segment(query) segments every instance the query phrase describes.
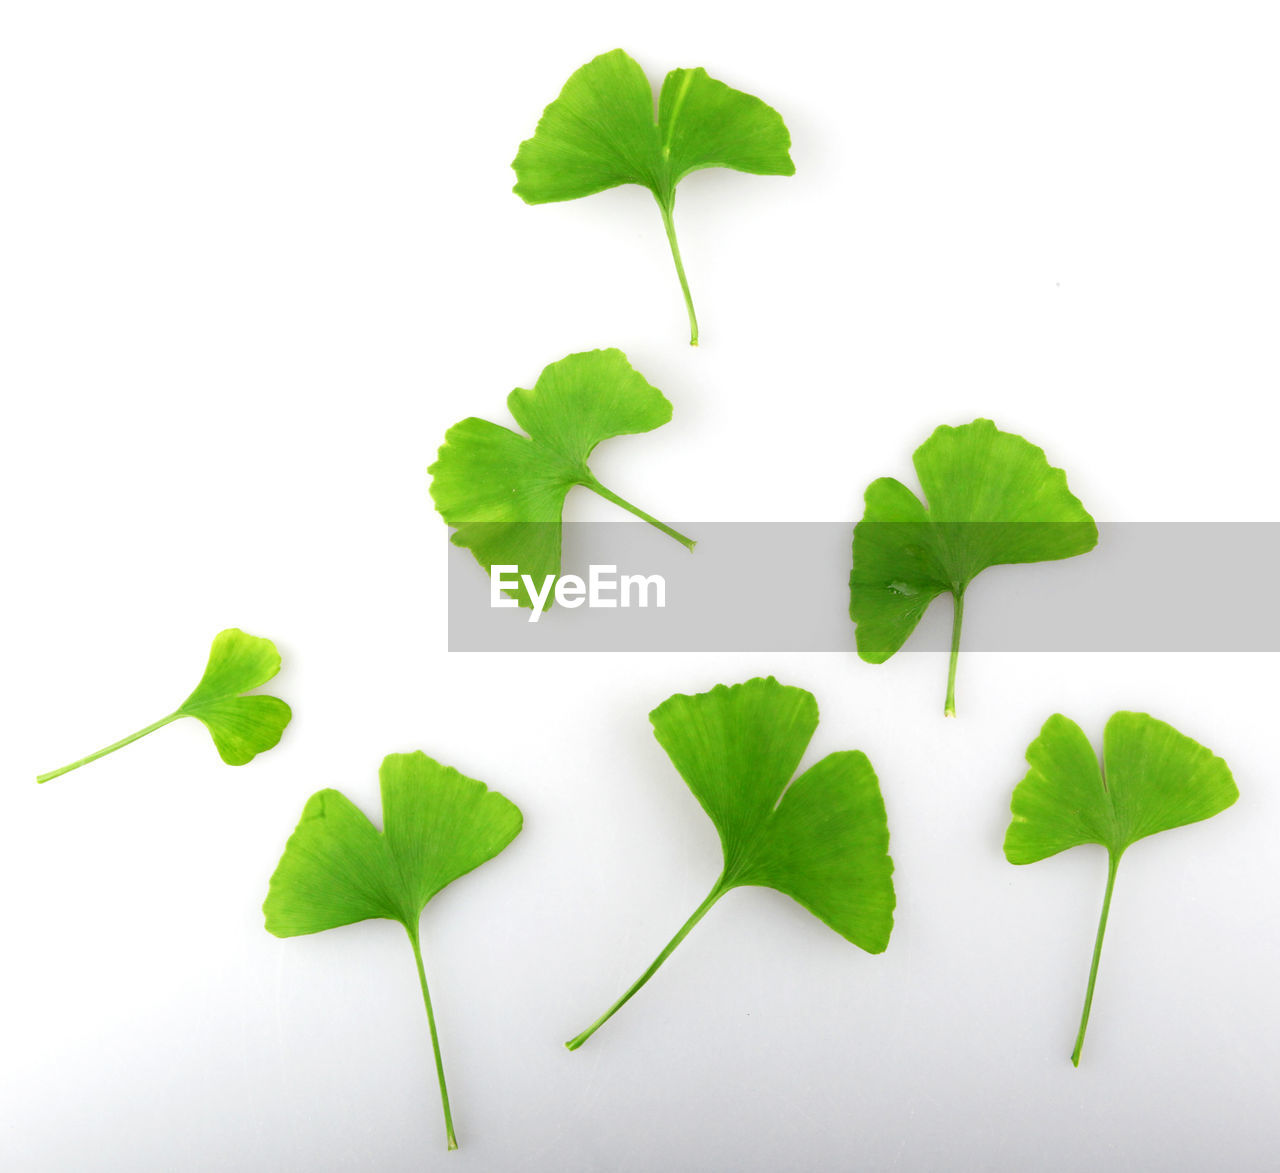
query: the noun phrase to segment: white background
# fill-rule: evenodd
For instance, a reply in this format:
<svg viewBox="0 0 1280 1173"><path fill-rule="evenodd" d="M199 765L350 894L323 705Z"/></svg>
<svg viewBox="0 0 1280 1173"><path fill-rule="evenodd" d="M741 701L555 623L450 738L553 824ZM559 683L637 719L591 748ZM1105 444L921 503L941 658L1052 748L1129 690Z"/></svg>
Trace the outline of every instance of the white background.
<svg viewBox="0 0 1280 1173"><path fill-rule="evenodd" d="M1100 520L1275 520L1280 73L1271 4L676 4L593 4L55 3L10 3L0 28L6 543L1 881L0 1161L13 1171L316 1170L1268 1169L1280 1138L1280 904L1274 656L971 655L961 661L959 720L942 720L943 656L903 654L881 668L832 655L450 656L445 649L445 528L427 500L425 471L448 425L471 413L503 422L505 394L569 351L618 345L676 407L670 426L600 448L597 476L671 522L854 519L875 475L910 477L910 453L934 426L986 415L1043 445ZM859 746L878 767L889 813L900 909L889 952L866 956L780 895L748 889L727 896L637 998L577 1054L561 1047L628 985L700 900L719 870L715 833L651 737L646 712L668 695L766 672L813 690L824 717L808 758ZM266 881L309 793L336 785L376 816L381 756L419 747L504 791L525 810L525 831L503 855L443 893L423 915L423 934L462 1150L446 1155L422 1007L403 931L383 921L280 942L261 927ZM573 68L620 45L658 82L669 67L697 65L777 106L793 132L794 179L703 171L681 186L676 215L705 343L694 352L656 207L637 187L539 208L512 196L509 160ZM1151 710L1228 758L1242 799L1221 817L1138 844L1121 868L1083 1066L1069 1063L1106 867L1094 848L1015 870L999 849L1024 749L1051 711L1069 713L1096 739L1115 708ZM185 721L42 788L32 778L169 712L195 684L214 632L234 624L277 641L286 666L272 687L297 713L280 747L240 770L221 765L202 727ZM1276 583L1240 582L1222 567L1222 607L1273 607ZM608 504L574 493L568 518L613 517Z"/></svg>

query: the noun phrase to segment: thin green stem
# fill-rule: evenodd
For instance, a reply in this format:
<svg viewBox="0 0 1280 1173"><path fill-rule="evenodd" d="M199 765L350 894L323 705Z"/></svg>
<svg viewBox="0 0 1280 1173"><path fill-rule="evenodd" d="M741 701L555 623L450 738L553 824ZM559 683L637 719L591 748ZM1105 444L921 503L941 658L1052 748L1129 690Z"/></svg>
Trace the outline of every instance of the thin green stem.
<svg viewBox="0 0 1280 1173"><path fill-rule="evenodd" d="M666 200L658 199L665 229L675 266L680 282L687 309L691 333L690 346L697 346L699 337L696 315L678 244L673 220L674 192Z"/></svg>
<svg viewBox="0 0 1280 1173"><path fill-rule="evenodd" d="M722 875L707 897L633 985L599 1018L591 1026L564 1044L571 1051L579 1048L648 982L674 950L717 901L728 889Z"/></svg>
<svg viewBox="0 0 1280 1173"><path fill-rule="evenodd" d="M692 551L696 542L609 490L592 477L582 483L599 495L645 521Z"/></svg>
<svg viewBox="0 0 1280 1173"><path fill-rule="evenodd" d="M1091 1008L1099 963L1119 860L1119 856L1109 853L1108 862L1108 878L1097 933L1083 1011L1072 1057L1072 1064L1078 1068Z"/></svg>
<svg viewBox="0 0 1280 1173"><path fill-rule="evenodd" d="M948 678L944 712L946 716L952 717L956 716L955 699L955 685L963 617L964 587L961 586L953 591L954 614Z"/></svg>
<svg viewBox="0 0 1280 1173"><path fill-rule="evenodd" d="M435 1020L428 988L418 935L415 929L407 929L413 950L429 1027L440 1091L447 1136L447 1146L449 1150L456 1150L458 1146L455 1134Z"/></svg>
<svg viewBox="0 0 1280 1173"><path fill-rule="evenodd" d="M61 768L37 777L37 783L43 783L60 776L107 755L141 738L184 715L179 712L175 712L132 734L98 751Z"/></svg>

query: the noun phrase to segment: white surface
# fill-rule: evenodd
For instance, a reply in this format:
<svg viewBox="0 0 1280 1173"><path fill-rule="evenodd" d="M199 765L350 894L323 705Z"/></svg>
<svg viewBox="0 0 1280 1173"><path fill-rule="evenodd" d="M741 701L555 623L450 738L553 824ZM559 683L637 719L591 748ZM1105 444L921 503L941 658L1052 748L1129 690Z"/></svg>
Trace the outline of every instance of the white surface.
<svg viewBox="0 0 1280 1173"><path fill-rule="evenodd" d="M425 470L447 426L470 413L503 421L504 394L571 350L617 344L676 405L671 426L600 449L601 479L671 521L854 519L869 479L909 473L910 452L936 424L985 414L1043 444L1097 517L1109 520L1274 519L1278 285L1275 16L1269 4L648 4L626 11L553 0L535 5L13 4L0 27L5 436L6 606L0 880L4 903L0 1158L13 1171L322 1170L1260 1169L1275 1167L1280 927L1275 656L966 656L957 722L941 719L942 657L907 654L878 669L843 656L450 657L445 644L445 529L427 501ZM878 767L890 816L900 915L888 953L870 958L776 893L731 893L646 989L578 1054L560 1047L625 989L703 896L718 870L715 834L649 734L646 712L667 695L768 672L816 692L824 717L810 756L857 745ZM440 895L422 927L462 1150L447 1156L412 958L399 928L381 922L280 942L261 929L265 884L308 793L333 784L376 814L376 768L384 753L420 747L505 792L525 810L526 830L504 855ZM676 216L705 341L693 352L657 211L639 188L533 209L512 196L508 161L573 68L620 44L658 81L669 67L694 64L775 104L792 128L796 178L700 173L681 186ZM1243 797L1220 818L1139 844L1121 868L1083 1067L1068 1064L1106 871L1086 848L1024 870L1006 865L999 847L1024 748L1051 711L1070 713L1094 736L1118 707L1149 709L1227 757ZM287 665L274 686L297 713L281 747L240 770L222 766L198 725L185 721L44 788L33 777L169 712L195 681L214 632L231 624L275 639ZM1225 606L1274 606L1275 583L1238 584L1223 567ZM609 517L609 506L575 493L570 518Z"/></svg>

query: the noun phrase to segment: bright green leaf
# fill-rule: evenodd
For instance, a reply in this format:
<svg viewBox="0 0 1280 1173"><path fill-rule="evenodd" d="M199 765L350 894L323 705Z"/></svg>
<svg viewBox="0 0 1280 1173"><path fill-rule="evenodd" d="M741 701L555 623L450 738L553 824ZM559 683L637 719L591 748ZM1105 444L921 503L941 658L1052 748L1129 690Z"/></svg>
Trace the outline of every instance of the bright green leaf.
<svg viewBox="0 0 1280 1173"><path fill-rule="evenodd" d="M380 770L384 830L380 832L341 792L327 788L310 797L271 879L263 908L267 930L280 938L309 934L373 918L393 919L405 927L413 950L433 1046L449 1148L457 1148L435 1021L420 947L419 918L428 901L445 886L500 853L522 828L520 809L503 796L420 752L386 756Z"/></svg>
<svg viewBox="0 0 1280 1173"><path fill-rule="evenodd" d="M596 445L607 438L650 431L670 421L672 409L668 400L639 374L617 348L570 355L544 369L532 390L516 389L508 398L509 411L528 436L479 418L468 418L448 429L436 462L428 469L435 506L448 524L457 528L451 541L470 550L487 572L494 566L514 566L541 591L549 576L559 575L561 556L561 516L565 498L574 485L582 485L648 522L692 550L694 542L608 490L592 474L586 462ZM521 606L536 606L523 580L516 594Z"/></svg>
<svg viewBox="0 0 1280 1173"><path fill-rule="evenodd" d="M571 75L558 97L545 110L533 137L523 142L512 165L519 179L513 190L530 205L574 199L628 183L649 188L658 203L686 303L693 346L698 342L697 321L675 234L673 215L676 186L688 173L705 168L723 167L760 175L793 175L795 168L789 154L790 136L780 115L762 101L711 78L703 68L672 70L663 84L656 117L652 89L641 67L620 48L597 57Z"/></svg>
<svg viewBox="0 0 1280 1173"><path fill-rule="evenodd" d="M67 766L38 777L37 782L46 782L114 751L181 717L194 717L206 726L224 763L241 766L277 744L292 715L286 702L268 695L241 695L266 683L280 671L281 659L271 640L252 636L234 627L216 635L205 672L194 692L172 713L133 734Z"/></svg>
<svg viewBox="0 0 1280 1173"><path fill-rule="evenodd" d="M1133 842L1153 834L1206 819L1233 805L1239 794L1226 763L1206 748L1165 723L1140 712L1116 712L1105 725L1102 765L1079 725L1061 715L1051 716L1025 754L1031 770L1015 789L1011 800L1012 818L1004 843L1005 857L1013 864L1033 863L1080 844L1099 844L1108 852L1108 877L1081 1021L1071 1061L1078 1065L1084 1040L1116 874L1122 854Z"/></svg>
<svg viewBox="0 0 1280 1173"><path fill-rule="evenodd" d="M832 752L798 777L792 777L819 723L815 697L803 689L785 686L769 676L730 687L721 685L704 694L673 696L649 714L657 739L718 830L723 852L723 871L705 900L647 970L601 1018L566 1045L576 1050L642 987L702 917L730 889L745 886L770 887L787 894L852 943L874 954L886 950L892 928L895 903L886 814L876 775L865 755L855 751Z"/></svg>
<svg viewBox="0 0 1280 1173"><path fill-rule="evenodd" d="M883 663L904 644L935 597L948 591L953 596L954 620L945 712L955 714L955 684L965 592L973 578L989 566L1061 559L1088 552L1096 545L1098 534L1093 519L1067 487L1065 472L1050 465L1043 451L1020 436L998 430L991 421L980 419L959 427L940 426L915 452L913 460L927 503L923 504L905 485L893 478L878 478L866 490L864 516L854 529L850 613L855 624L858 655L870 663Z"/></svg>

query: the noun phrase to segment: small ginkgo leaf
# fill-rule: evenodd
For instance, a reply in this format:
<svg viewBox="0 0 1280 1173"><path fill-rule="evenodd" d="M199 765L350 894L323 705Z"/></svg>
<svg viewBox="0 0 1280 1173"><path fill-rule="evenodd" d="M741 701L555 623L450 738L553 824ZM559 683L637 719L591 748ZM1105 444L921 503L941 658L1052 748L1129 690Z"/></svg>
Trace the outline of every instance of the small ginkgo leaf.
<svg viewBox="0 0 1280 1173"><path fill-rule="evenodd" d="M236 627L220 632L214 639L205 673L196 688L177 710L139 731L107 747L59 769L39 776L37 782L46 782L112 752L180 718L193 717L202 722L210 732L221 759L229 765L245 765L258 754L276 746L292 716L287 703L270 695L242 695L272 679L280 671L281 657L271 640L246 634Z"/></svg>
<svg viewBox="0 0 1280 1173"><path fill-rule="evenodd" d="M271 879L263 908L267 930L280 938L304 935L375 918L397 921L405 928L413 950L434 1053L449 1149L457 1147L436 1027L420 946L419 919L428 901L445 886L500 853L522 829L522 814L512 802L479 782L418 752L386 756L379 771L384 828L380 833L367 817L341 793L330 788L316 793L308 801Z"/></svg>
<svg viewBox="0 0 1280 1173"><path fill-rule="evenodd" d="M866 662L882 664L902 647L935 597L949 591L953 597L953 629L945 708L946 715L955 716L955 687L965 590L980 571L995 565L1057 560L1085 553L1097 545L1098 531L1093 519L1067 487L1065 472L1050 465L1043 450L1016 434L1000 431L990 420L980 419L958 427L940 426L912 457L927 505L895 478L879 478L866 489L864 518L854 528L850 615L856 625L857 654Z"/></svg>
<svg viewBox="0 0 1280 1173"><path fill-rule="evenodd" d="M590 195L628 183L649 188L658 203L685 300L693 345L698 343L698 325L674 229L673 212L676 186L690 172L711 167L723 167L754 174L790 176L796 171L789 154L790 135L780 115L764 102L710 77L703 68L672 70L663 83L655 119L653 91L641 67L620 48L596 57L569 77L558 98L546 107L533 137L523 142L512 165L519 179L513 191L529 204L564 201Z"/></svg>
<svg viewBox="0 0 1280 1173"><path fill-rule="evenodd" d="M1080 1025L1071 1061L1078 1066L1088 1021L1117 869L1124 851L1135 841L1160 832L1207 819L1235 803L1239 793L1225 761L1169 725L1146 714L1121 711L1111 716L1104 731L1102 765L1085 734L1077 724L1059 713L1050 717L1025 753L1030 770L1014 790L1011 803L1012 819L1003 845L1006 858L1015 865L1035 862L1082 844L1099 844L1108 852L1108 876Z"/></svg>
<svg viewBox="0 0 1280 1173"><path fill-rule="evenodd" d="M729 687L722 684L703 694L673 696L650 713L655 736L719 832L724 867L711 892L648 969L598 1021L566 1044L572 1051L581 1045L643 986L702 917L730 889L745 886L769 887L787 894L852 943L871 953L883 952L889 943L895 905L887 819L877 777L864 753L853 751L834 752L792 778L819 722L814 695L768 677Z"/></svg>
<svg viewBox="0 0 1280 1173"><path fill-rule="evenodd" d="M454 528L453 543L469 549L487 572L494 566L517 566L519 605L546 607L551 596L545 591L540 602L531 596L526 578L539 590L560 571L562 509L567 494L576 485L584 486L639 517L692 550L694 542L605 488L588 469L587 459L602 439L651 431L671 420L672 404L634 369L620 350L608 349L573 354L544 368L532 390L515 389L508 398L508 409L527 436L479 418L468 418L450 428L429 472L433 502L445 521Z"/></svg>

